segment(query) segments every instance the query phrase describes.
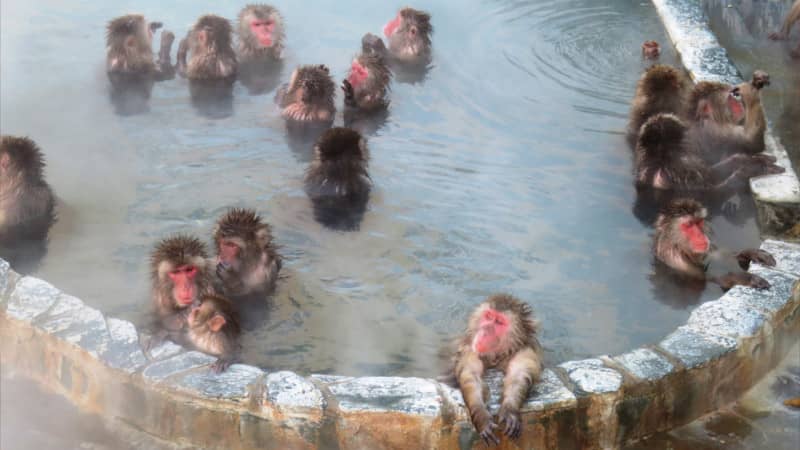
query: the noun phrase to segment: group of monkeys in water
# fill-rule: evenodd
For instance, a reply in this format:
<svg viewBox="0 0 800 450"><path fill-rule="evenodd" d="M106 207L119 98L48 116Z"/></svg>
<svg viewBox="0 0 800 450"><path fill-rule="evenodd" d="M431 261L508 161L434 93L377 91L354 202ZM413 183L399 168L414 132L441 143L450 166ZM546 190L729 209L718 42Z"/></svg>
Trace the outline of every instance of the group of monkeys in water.
<svg viewBox="0 0 800 450"><path fill-rule="evenodd" d="M733 195L747 188L750 177L783 172L773 157L763 154L766 124L760 100L760 89L769 84L768 74L757 70L750 81L737 85L702 81L693 86L681 70L657 63L646 70L638 82L626 132L634 153L634 180L639 194L647 192L660 204L653 240L654 260L686 278L717 283L725 290L737 284L763 289L770 287L766 280L745 271L711 274L707 263L722 252L713 250L708 235L706 203L716 208ZM210 257L204 242L186 234L166 238L155 244L150 260L152 299L157 318L157 330L145 346L149 349L168 338L218 357L211 369L221 372L238 359L240 327L236 304L250 298L264 298L274 291L282 263L270 227L251 209L231 209L217 221L213 231L215 257ZM510 439L521 434L520 409L532 385L539 379L544 361L531 306L508 294L488 296L470 315L466 332L457 342L448 376L460 389L477 432L487 444L498 444L497 428ZM213 14L201 17L179 45L177 71L191 79L233 81L239 61L280 59L282 53L283 29L280 13L269 5L248 5L240 13L238 54L232 47L230 22ZM31 138L3 136L0 145L0 248L45 240L55 218L53 193L43 177L43 155ZM430 15L406 7L384 27L388 48L378 36L365 35L361 54L356 57L342 86L347 107L368 110L387 107L388 59L414 64L430 59ZM336 199L364 196L369 189L366 140L357 132L343 127L326 130L315 146L315 157L305 178L310 197L337 207ZM112 84L138 78L153 81L175 75L168 56L174 35L163 31L158 60L154 62L150 47L153 31L161 25L129 14L109 22L107 70ZM279 90L277 100L287 121L332 122L334 85L325 65L296 68L288 84ZM488 412L483 381L484 371L495 367L505 372L501 405L496 417ZM773 267L775 259L765 251L748 248L734 257L744 271L752 261ZM658 58L658 45L651 40L642 45L645 58Z"/></svg>

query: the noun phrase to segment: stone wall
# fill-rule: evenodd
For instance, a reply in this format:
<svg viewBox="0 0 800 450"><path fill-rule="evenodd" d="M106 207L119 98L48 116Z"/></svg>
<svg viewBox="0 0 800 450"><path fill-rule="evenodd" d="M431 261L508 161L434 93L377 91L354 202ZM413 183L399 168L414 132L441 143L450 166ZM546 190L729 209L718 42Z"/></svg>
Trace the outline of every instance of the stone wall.
<svg viewBox="0 0 800 450"><path fill-rule="evenodd" d="M214 358L167 343L145 355L136 328L127 321L106 317L83 302L34 277L21 277L0 259L0 362L5 370L30 377L84 409L158 439L184 445L215 449L458 449L483 448L468 418L460 392L430 379L317 375L305 377L286 371L270 373L239 363L217 376L207 368ZM750 270L768 280L773 287L765 292L737 286L717 300L699 305L685 324L656 344L621 354L567 362L546 370L523 407L523 436L515 443L504 439L500 448L541 449L613 448L686 423L735 399L778 363L800 336L800 245L768 240L761 246L775 255L778 263L774 269L755 265ZM720 79L735 83L740 77L708 28L698 4L674 0L653 0L685 65L695 79ZM767 137L768 147L788 173L751 180L763 229L772 236L788 232L800 222L800 185L780 144L771 135ZM500 373L490 373L491 411L498 409Z"/></svg>
<svg viewBox="0 0 800 450"><path fill-rule="evenodd" d="M207 367L215 358L166 343L145 355L133 324L104 315L44 281L18 275L0 259L0 354L4 368L33 379L83 408L166 441L214 449L317 448L364 449L456 449L483 448L470 423L459 391L430 379L390 377L301 376L287 371L268 373L252 366L237 364L218 376ZM800 245L767 240L761 247L775 255L778 263L774 269L756 265L750 270L771 282L771 290L761 291L736 286L718 300L700 305L685 324L656 345L639 348L624 354L567 362L546 370L523 407L524 434L516 443L504 440L502 448L542 449L609 448L684 424L737 398L777 363L800 336ZM491 410L497 411L502 374L493 373L489 377Z"/></svg>

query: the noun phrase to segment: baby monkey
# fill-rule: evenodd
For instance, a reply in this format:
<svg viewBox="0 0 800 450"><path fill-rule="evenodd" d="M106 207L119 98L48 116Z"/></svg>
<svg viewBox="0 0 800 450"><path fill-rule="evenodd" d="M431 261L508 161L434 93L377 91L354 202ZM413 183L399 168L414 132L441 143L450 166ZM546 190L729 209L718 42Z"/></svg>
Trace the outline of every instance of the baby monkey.
<svg viewBox="0 0 800 450"><path fill-rule="evenodd" d="M199 351L218 357L217 361L212 364L211 369L216 373L220 373L226 369L238 359L240 352L239 339L241 332L238 314L229 300L212 294L207 294L202 297L199 304L193 306L187 317L188 330L186 336L189 343Z"/></svg>
<svg viewBox="0 0 800 450"><path fill-rule="evenodd" d="M515 440L521 433L520 407L527 397L530 388L539 378L542 371L542 351L536 336L537 328L531 308L515 297L505 294L497 294L489 297L472 312L466 332L458 342L458 347L452 361L455 380L461 391L473 424L486 445L496 445L500 442L494 431L500 423L504 434ZM502 399L496 423L489 412L485 402L487 392L483 383L483 375L486 369L497 368L504 372Z"/></svg>

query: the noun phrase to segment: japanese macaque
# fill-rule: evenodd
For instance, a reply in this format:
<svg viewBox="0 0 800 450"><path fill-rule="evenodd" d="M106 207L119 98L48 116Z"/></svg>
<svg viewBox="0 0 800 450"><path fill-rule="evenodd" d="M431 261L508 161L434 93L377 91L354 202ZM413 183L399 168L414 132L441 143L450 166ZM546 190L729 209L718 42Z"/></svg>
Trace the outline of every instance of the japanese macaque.
<svg viewBox="0 0 800 450"><path fill-rule="evenodd" d="M395 18L390 21L384 26L383 31L388 43L388 51L391 58L399 62L417 65L427 64L431 58L431 36L433 28L430 22L430 15L426 12L407 7L400 10Z"/></svg>
<svg viewBox="0 0 800 450"><path fill-rule="evenodd" d="M273 90L278 85L283 64L283 51L284 31L283 20L278 10L268 4L247 5L241 11L238 18L238 45L239 79L247 88L250 94L255 95Z"/></svg>
<svg viewBox="0 0 800 450"><path fill-rule="evenodd" d="M627 135L630 146L634 146L642 125L651 117L659 113L668 113L679 115L683 113L688 96L690 84L683 72L671 66L657 64L648 68L637 83L636 91L629 115L629 123L627 129Z"/></svg>
<svg viewBox="0 0 800 450"><path fill-rule="evenodd" d="M352 61L350 69L341 86L345 97L345 106L349 109L356 109L367 112L388 107L389 101L387 97L391 78L391 74L384 56L374 49L374 44L367 35L363 38L367 41L362 40L362 52Z"/></svg>
<svg viewBox="0 0 800 450"><path fill-rule="evenodd" d="M178 73L191 80L225 80L232 83L235 78L237 69L237 60L232 45L232 28L230 23L227 19L214 15L205 15L200 17L184 39L180 42L177 58Z"/></svg>
<svg viewBox="0 0 800 450"><path fill-rule="evenodd" d="M172 79L175 75L175 69L171 62L170 51L175 38L171 31L162 31L158 58L154 61L152 46L153 33L163 25L158 22L147 23L142 15L131 14L112 19L107 26L107 52L106 69L111 85L111 100L119 114L132 114L142 112L146 110L154 82Z"/></svg>
<svg viewBox="0 0 800 450"><path fill-rule="evenodd" d="M331 228L342 230L353 230L358 228L365 212L371 186L371 181L367 172L369 153L366 141L358 132L348 128L336 127L326 131L320 138L314 148L314 157L305 174L305 189L313 204L315 220Z"/></svg>
<svg viewBox="0 0 800 450"><path fill-rule="evenodd" d="M751 81L734 86L723 83L702 81L696 84L690 94L686 111L691 127L689 135L690 144L705 161L715 163L728 156L738 153L755 154L764 151L765 144L766 121L760 98L760 89L769 84L769 75L762 71L755 71Z"/></svg>
<svg viewBox="0 0 800 450"><path fill-rule="evenodd" d="M0 137L0 256L7 260L18 269L30 262L34 267L46 252L48 231L56 220L54 194L44 178L43 170L45 166L43 155L38 146L30 138L5 135Z"/></svg>
<svg viewBox="0 0 800 450"><path fill-rule="evenodd" d="M498 444L499 440L494 431L500 425L504 434L510 438L517 438L521 433L520 407L527 397L531 386L538 381L542 370L542 351L536 335L537 329L531 308L517 298L504 294L497 294L489 297L472 312L465 335L457 341L457 349L452 361L455 380L461 391L475 429L487 445ZM495 422L486 405L487 390L483 382L484 371L493 368L502 370L504 374L501 405Z"/></svg>
<svg viewBox="0 0 800 450"><path fill-rule="evenodd" d="M643 43L641 49L642 47L642 55L644 59L648 60L652 60L657 59L660 55L660 46L656 41L652 40L648 40Z"/></svg>
<svg viewBox="0 0 800 450"><path fill-rule="evenodd" d="M238 15L238 56L240 62L256 60L266 60L271 61L280 60L283 55L283 47L284 33L283 20L278 10L272 6L264 4L246 5Z"/></svg>
<svg viewBox="0 0 800 450"><path fill-rule="evenodd" d="M708 237L708 227L705 221L707 213L705 208L697 201L689 199L678 199L671 202L663 208L656 221L653 250L656 259L681 275L689 279L710 281L719 285L725 291L736 285L750 286L759 289L769 288L769 283L759 276L742 271L732 272L717 276L707 274L707 267L710 260L725 258L718 250L714 250ZM775 260L768 252L757 249L747 249L736 254L735 258L742 269L747 270L752 261L768 266L775 266Z"/></svg>
<svg viewBox="0 0 800 450"><path fill-rule="evenodd" d="M168 336L174 338L185 332L187 315L192 305L197 305L202 295L213 293L212 278L207 261L208 257L206 246L197 238L186 235L177 235L159 241L151 253L150 266L152 285L152 298L158 320L159 333L154 338L151 347Z"/></svg>
<svg viewBox="0 0 800 450"><path fill-rule="evenodd" d="M794 24L800 20L800 0L796 0L792 6L784 21L780 31L769 34L769 38L773 40L787 40ZM800 58L800 42L796 48L791 51L791 56L795 58Z"/></svg>
<svg viewBox="0 0 800 450"><path fill-rule="evenodd" d="M226 296L235 297L256 294L262 295L271 293L274 289L282 265L282 261L273 240L270 226L261 220L255 211L247 209L231 209L217 221L214 231L214 240L217 252L216 271L221 286L221 290Z"/></svg>
<svg viewBox="0 0 800 450"><path fill-rule="evenodd" d="M238 359L241 350L239 340L241 332L238 315L231 302L225 298L214 295L203 295L200 299L199 304L193 305L187 317L187 329L186 338L193 347L202 352L219 357L212 365L211 369L217 373L222 372Z"/></svg>
<svg viewBox="0 0 800 450"><path fill-rule="evenodd" d="M713 165L707 164L690 146L686 139L688 128L676 115L659 113L647 120L641 129L635 150L634 176L637 188L650 188L714 196L724 198L745 188L750 177L768 174L782 173L785 169L774 164L777 159L765 154L750 155L742 154L735 154Z"/></svg>
<svg viewBox="0 0 800 450"><path fill-rule="evenodd" d="M289 83L281 87L274 98L282 110L282 114L285 119L301 123L332 123L335 112L334 98L335 92L335 83L330 75L328 67L324 65L307 65L296 68L291 76Z"/></svg>

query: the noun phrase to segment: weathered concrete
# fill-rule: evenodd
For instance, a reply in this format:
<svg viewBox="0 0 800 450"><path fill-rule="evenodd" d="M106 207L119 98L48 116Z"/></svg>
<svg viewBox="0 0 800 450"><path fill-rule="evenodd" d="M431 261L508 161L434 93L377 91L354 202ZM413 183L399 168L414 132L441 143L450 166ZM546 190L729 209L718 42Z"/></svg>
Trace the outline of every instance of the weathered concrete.
<svg viewBox="0 0 800 450"><path fill-rule="evenodd" d="M460 391L430 379L386 377L301 376L287 371L268 373L249 365L235 364L222 374L213 374L208 367L216 359L166 342L144 354L139 343L145 341L130 322L107 317L45 282L31 277L20 277L0 259L0 354L3 366L39 381L43 386L72 400L75 404L163 440L206 448L227 449L282 448L433 449L484 448L471 425ZM767 240L762 247L776 252L777 268L754 266L752 270L768 279L774 286L766 291L736 287L716 301L703 304L694 311L687 323L654 347L636 349L622 355L567 362L545 371L521 410L524 433L515 443L503 438L502 448L611 448L682 424L737 398L781 359L800 335L800 246ZM491 370L487 375L489 410L498 412L503 373Z"/></svg>

